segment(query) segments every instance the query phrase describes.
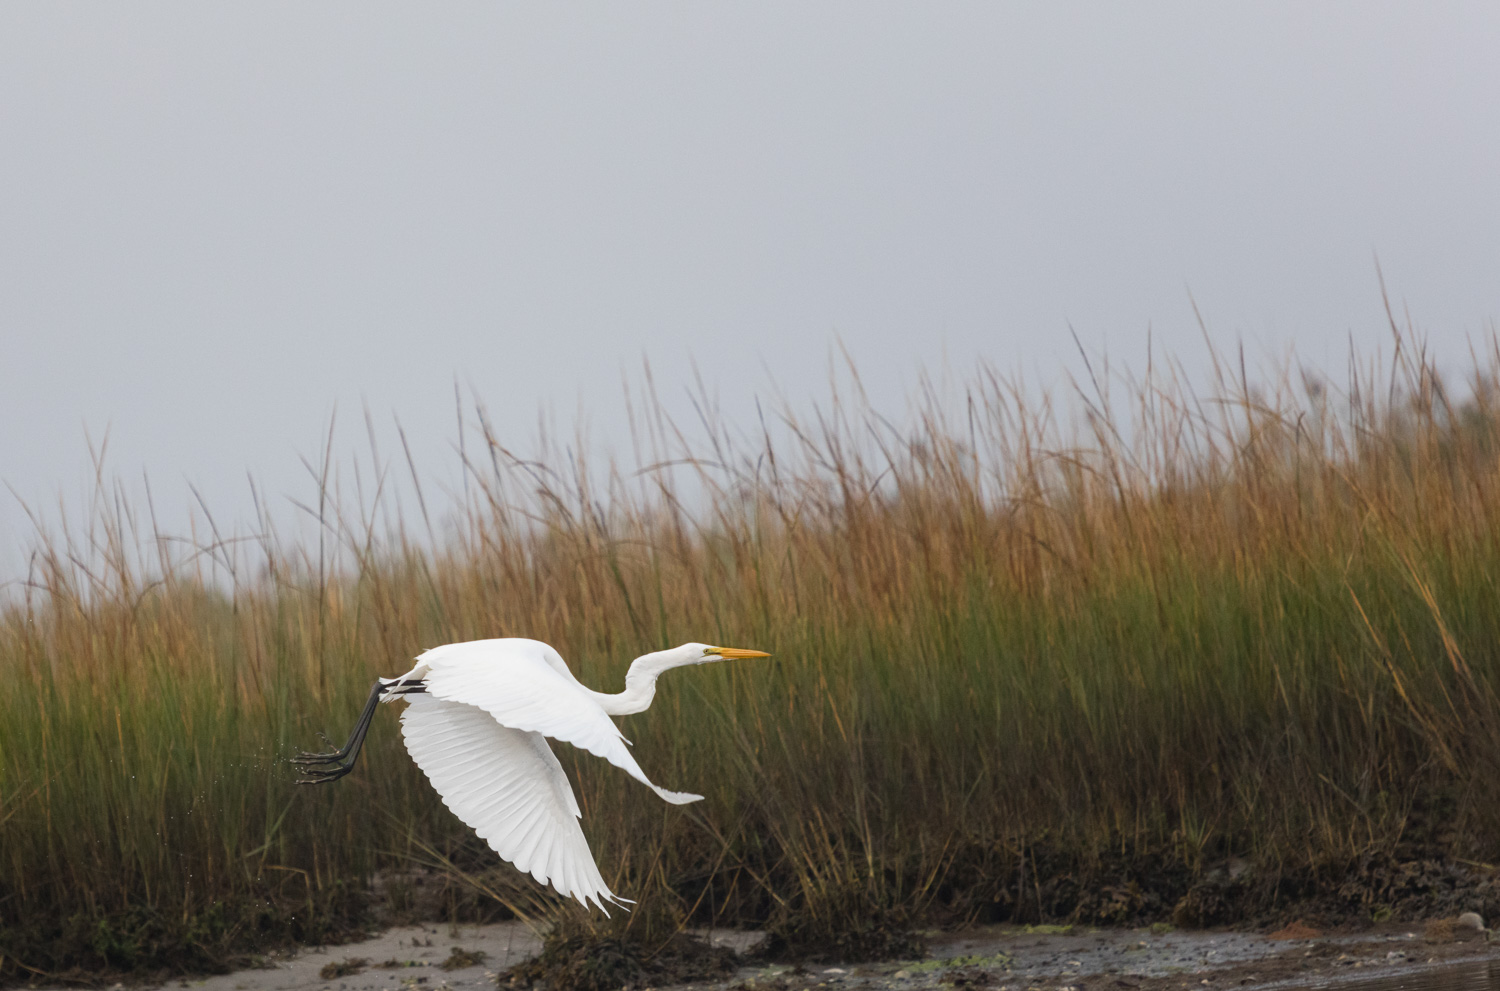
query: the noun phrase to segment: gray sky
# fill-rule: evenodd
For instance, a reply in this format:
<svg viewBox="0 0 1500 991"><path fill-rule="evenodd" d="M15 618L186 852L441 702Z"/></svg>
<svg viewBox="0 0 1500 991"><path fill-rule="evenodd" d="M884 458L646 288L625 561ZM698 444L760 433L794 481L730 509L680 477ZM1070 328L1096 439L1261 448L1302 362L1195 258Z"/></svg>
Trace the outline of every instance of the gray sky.
<svg viewBox="0 0 1500 991"><path fill-rule="evenodd" d="M587 412L603 433L619 408L621 377L647 356L668 399L679 396L693 358L735 417L776 384L795 401L822 396L830 350L841 337L872 389L898 409L919 365L963 370L979 357L1047 382L1075 361L1068 323L1088 347L1143 366L1146 336L1199 369L1204 349L1188 300L1193 294L1220 342L1341 369L1350 336L1367 353L1388 345L1372 259L1450 368L1463 368L1467 337L1489 332L1500 305L1500 9L1493 3L775 4L6 4L0 7L0 478L41 506L85 492L88 433L110 436L109 468L131 479L149 471L160 511L179 526L192 480L224 518L247 516L247 470L275 497L311 491L298 456L314 456L336 403L342 447L362 446L361 402L369 404L390 450L392 413L404 422L425 468L450 467L455 376L487 403L500 429L524 447L541 408ZM29 528L8 493L0 505L0 571L11 571Z"/></svg>

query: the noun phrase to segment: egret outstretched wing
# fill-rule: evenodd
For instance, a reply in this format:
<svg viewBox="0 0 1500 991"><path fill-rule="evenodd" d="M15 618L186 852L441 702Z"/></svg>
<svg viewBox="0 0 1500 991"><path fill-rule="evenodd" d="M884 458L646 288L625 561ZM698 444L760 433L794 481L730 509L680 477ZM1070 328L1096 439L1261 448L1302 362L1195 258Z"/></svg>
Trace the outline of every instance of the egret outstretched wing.
<svg viewBox="0 0 1500 991"><path fill-rule="evenodd" d="M423 695L412 695L401 718L406 747L451 811L488 843L495 852L538 880L585 904L621 904L601 877L579 824L580 808L560 763L541 734L499 724L489 712L475 706Z"/></svg>
<svg viewBox="0 0 1500 991"><path fill-rule="evenodd" d="M291 759L308 786L333 782L352 772L380 703L399 700L409 703L401 718L406 747L449 809L505 860L585 905L626 904L605 885L578 822L581 808L547 738L559 739L610 761L674 805L695 801L703 796L664 790L647 779L610 716L645 712L654 696L656 679L668 669L717 661L771 656L763 651L690 643L636 657L626 674L626 690L615 694L597 693L580 684L559 654L544 642L520 638L503 638L444 645L422 652L412 670L396 677L377 679L345 745L336 750L301 753Z"/></svg>
<svg viewBox="0 0 1500 991"><path fill-rule="evenodd" d="M537 652L521 645L546 646L534 641L505 641L482 641L451 645L426 652L418 659L428 668L424 679L427 692L435 698L479 707L504 726L537 733L569 743L605 759L655 791L658 796L675 805L701 800L703 796L667 790L652 783L633 757L619 728L575 680L562 676Z"/></svg>

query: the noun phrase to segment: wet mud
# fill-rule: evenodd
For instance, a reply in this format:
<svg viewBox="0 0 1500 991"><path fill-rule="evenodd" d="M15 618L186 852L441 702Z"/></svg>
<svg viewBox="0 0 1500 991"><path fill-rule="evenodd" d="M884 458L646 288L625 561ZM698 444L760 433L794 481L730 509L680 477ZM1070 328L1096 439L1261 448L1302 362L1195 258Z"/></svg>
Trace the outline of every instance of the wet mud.
<svg viewBox="0 0 1500 991"><path fill-rule="evenodd" d="M1500 971L1500 943L1450 918L1413 926L1382 925L1360 931L1322 932L1302 922L1270 933L1117 928L980 926L957 932L927 934L930 954L926 959L878 963L762 964L741 963L716 970L714 978L685 982L624 981L635 986L700 991L996 991L1132 989L1143 991L1213 987L1288 989L1319 987L1500 987L1487 981L1491 966ZM260 967L209 978L168 982L163 988L209 991L475 991L525 986L505 978L507 970L539 955L543 942L520 922L479 926L410 926L393 928L367 941L264 959ZM729 950L748 955L762 934L720 930L696 934L724 958ZM530 984L538 989L547 985L545 977Z"/></svg>

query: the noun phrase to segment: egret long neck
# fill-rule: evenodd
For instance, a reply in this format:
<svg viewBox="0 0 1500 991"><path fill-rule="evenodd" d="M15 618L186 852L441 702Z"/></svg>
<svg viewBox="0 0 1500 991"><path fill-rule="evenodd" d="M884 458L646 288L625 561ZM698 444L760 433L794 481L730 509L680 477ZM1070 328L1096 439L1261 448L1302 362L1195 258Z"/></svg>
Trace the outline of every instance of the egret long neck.
<svg viewBox="0 0 1500 991"><path fill-rule="evenodd" d="M653 702L656 681L661 673L672 668L700 662L697 657L684 657L678 650L667 650L644 655L636 659L629 668L625 680L626 686L624 691L617 694L590 692L607 714L614 715L625 715L645 711Z"/></svg>

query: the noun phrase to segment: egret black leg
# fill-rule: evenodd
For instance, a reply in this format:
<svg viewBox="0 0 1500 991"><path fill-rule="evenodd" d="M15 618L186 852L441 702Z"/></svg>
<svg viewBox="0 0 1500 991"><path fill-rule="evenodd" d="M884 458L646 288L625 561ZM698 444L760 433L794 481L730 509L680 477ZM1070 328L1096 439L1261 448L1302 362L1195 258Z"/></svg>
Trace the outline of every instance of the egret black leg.
<svg viewBox="0 0 1500 991"><path fill-rule="evenodd" d="M359 755L381 697L392 687L378 680L372 688L370 695L344 747L335 751L320 753L304 752L290 761L308 776L300 779L298 784L313 784L330 782L350 773Z"/></svg>

